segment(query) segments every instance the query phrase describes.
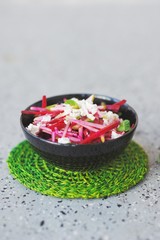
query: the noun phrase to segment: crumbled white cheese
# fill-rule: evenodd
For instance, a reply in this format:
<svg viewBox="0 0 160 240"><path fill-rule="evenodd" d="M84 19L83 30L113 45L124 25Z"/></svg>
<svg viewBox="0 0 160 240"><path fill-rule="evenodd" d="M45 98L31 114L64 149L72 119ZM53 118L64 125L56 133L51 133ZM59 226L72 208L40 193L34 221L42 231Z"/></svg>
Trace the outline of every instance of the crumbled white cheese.
<svg viewBox="0 0 160 240"><path fill-rule="evenodd" d="M72 106L68 104L65 104L65 108L64 113L66 115L70 114L72 111Z"/></svg>
<svg viewBox="0 0 160 240"><path fill-rule="evenodd" d="M69 138L65 137L61 137L63 138L58 138L58 143L66 144L71 143Z"/></svg>
<svg viewBox="0 0 160 240"><path fill-rule="evenodd" d="M43 116L41 121L43 122L47 122L51 121L51 115L47 114Z"/></svg>
<svg viewBox="0 0 160 240"><path fill-rule="evenodd" d="M86 116L90 119L93 120L95 119L94 114L96 113L97 109L97 105L92 103L92 104L83 99L84 100L79 101L81 116Z"/></svg>
<svg viewBox="0 0 160 240"><path fill-rule="evenodd" d="M98 108L97 104L89 103L91 102L86 101L86 105L87 109L90 113L95 114L97 112Z"/></svg>
<svg viewBox="0 0 160 240"><path fill-rule="evenodd" d="M94 95L89 96L86 100L86 102L88 102L92 104L93 104L94 99Z"/></svg>
<svg viewBox="0 0 160 240"><path fill-rule="evenodd" d="M82 101L79 101L81 113L81 116L86 116L88 113L85 100L80 100Z"/></svg>
<svg viewBox="0 0 160 240"><path fill-rule="evenodd" d="M41 123L45 123L50 121L51 119L51 115L47 114L46 115L37 117L34 118L34 121L35 123L41 121Z"/></svg>
<svg viewBox="0 0 160 240"><path fill-rule="evenodd" d="M119 119L119 116L111 111L106 112L108 111L103 111L105 112L101 112L102 118L103 116L104 124L108 125L106 124L108 124L114 121L115 120Z"/></svg>
<svg viewBox="0 0 160 240"><path fill-rule="evenodd" d="M39 133L40 126L35 125L30 123L28 127L26 129L34 135L37 135L38 131Z"/></svg>
<svg viewBox="0 0 160 240"><path fill-rule="evenodd" d="M111 134L111 139L115 139L121 136L123 134L119 134L117 133L113 130Z"/></svg>
<svg viewBox="0 0 160 240"><path fill-rule="evenodd" d="M76 119L81 116L81 110L79 109L72 109L72 113L71 111L70 116L71 117L74 119Z"/></svg>
<svg viewBox="0 0 160 240"><path fill-rule="evenodd" d="M88 113L87 115L87 119L88 118L92 121L94 121L95 118L92 114Z"/></svg>
<svg viewBox="0 0 160 240"><path fill-rule="evenodd" d="M68 104L64 104L65 108L63 113L61 114L69 115L71 118L76 119L82 116L86 116L90 119L93 120L95 119L94 115L97 111L98 110L98 106L95 104L93 104L93 96L89 97L89 98L85 100L86 99L79 100L76 98L72 98L72 100L73 100L78 104L79 108L80 109L75 109L71 106ZM60 116L59 114L58 117Z"/></svg>

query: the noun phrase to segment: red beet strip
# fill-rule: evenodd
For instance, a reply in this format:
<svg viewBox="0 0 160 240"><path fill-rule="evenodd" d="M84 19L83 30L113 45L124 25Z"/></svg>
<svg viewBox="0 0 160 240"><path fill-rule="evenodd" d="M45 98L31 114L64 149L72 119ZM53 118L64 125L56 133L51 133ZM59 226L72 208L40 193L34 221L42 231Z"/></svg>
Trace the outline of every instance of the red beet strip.
<svg viewBox="0 0 160 240"><path fill-rule="evenodd" d="M45 94L42 98L42 108L46 108L47 106L47 100Z"/></svg>
<svg viewBox="0 0 160 240"><path fill-rule="evenodd" d="M120 107L126 103L126 100L124 99L116 103L108 105L106 105L106 109L109 110L111 110L117 112L119 111Z"/></svg>
<svg viewBox="0 0 160 240"><path fill-rule="evenodd" d="M52 112L48 110L42 111L38 111L28 110L24 110L20 112L23 114L27 114L40 115L44 115L48 113L48 114L52 114Z"/></svg>
<svg viewBox="0 0 160 240"><path fill-rule="evenodd" d="M61 119L56 122L51 124L49 123L48 122L46 126L52 130L52 131L56 128L54 127L61 128L65 127L64 119Z"/></svg>
<svg viewBox="0 0 160 240"><path fill-rule="evenodd" d="M85 139L80 142L80 144L85 144L90 143L94 140L98 138L102 135L111 130L117 127L118 127L118 126L120 122L121 121L117 120L112 123L108 125L102 129L101 129L98 131L85 138Z"/></svg>

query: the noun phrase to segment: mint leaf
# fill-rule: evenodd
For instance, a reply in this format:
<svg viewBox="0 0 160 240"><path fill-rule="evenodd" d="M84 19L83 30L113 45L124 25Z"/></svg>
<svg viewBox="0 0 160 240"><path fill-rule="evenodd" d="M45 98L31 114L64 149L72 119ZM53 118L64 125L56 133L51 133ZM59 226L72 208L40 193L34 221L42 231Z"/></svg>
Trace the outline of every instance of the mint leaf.
<svg viewBox="0 0 160 240"><path fill-rule="evenodd" d="M71 105L72 107L78 109L79 107L79 105L72 99L68 99L63 103Z"/></svg>
<svg viewBox="0 0 160 240"><path fill-rule="evenodd" d="M130 130L130 121L128 120L123 120L120 124L118 128L116 129L121 132L125 131L126 132Z"/></svg>

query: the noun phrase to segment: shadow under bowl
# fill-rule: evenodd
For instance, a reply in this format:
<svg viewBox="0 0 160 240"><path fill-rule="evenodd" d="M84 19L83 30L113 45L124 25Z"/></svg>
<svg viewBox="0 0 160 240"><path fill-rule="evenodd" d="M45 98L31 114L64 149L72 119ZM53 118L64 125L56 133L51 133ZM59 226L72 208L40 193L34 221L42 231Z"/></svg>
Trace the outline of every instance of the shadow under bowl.
<svg viewBox="0 0 160 240"><path fill-rule="evenodd" d="M63 169L75 171L87 171L97 169L107 164L120 154L127 146L131 140L133 136L137 126L138 122L138 117L136 111L132 107L125 103L120 109L121 114L121 118L130 120L130 124L135 126L128 132L118 138L106 141L103 143L79 144L66 144L54 143L34 135L25 128L33 121L34 116L30 115L22 114L20 120L21 126L26 138L38 154L43 158L58 167ZM64 95L60 95L47 98L47 105L50 105L63 102L64 97L68 99L74 97L80 99L84 99L88 98L91 94L66 94ZM118 99L102 95L94 94L95 98L94 103L101 104L101 102L105 102L107 104L112 104L119 101ZM33 106L41 106L42 102L39 101L26 108L26 110Z"/></svg>

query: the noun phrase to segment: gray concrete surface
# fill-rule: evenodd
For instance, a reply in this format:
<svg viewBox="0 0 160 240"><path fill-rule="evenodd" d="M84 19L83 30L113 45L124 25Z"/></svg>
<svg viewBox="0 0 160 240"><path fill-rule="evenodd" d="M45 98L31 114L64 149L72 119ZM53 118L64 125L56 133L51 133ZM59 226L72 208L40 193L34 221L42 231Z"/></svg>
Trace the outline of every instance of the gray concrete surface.
<svg viewBox="0 0 160 240"><path fill-rule="evenodd" d="M0 149L0 240L40 240L45 239L76 240L160 240L160 162L160 118L159 105L160 87L160 6L158 1L136 2L116 1L113 5L109 1L81 3L76 4L72 1L68 4L48 3L32 1L0 1L0 105L1 113L0 136L1 140ZM12 178L9 173L6 161L8 154L14 146L24 139L19 123L20 111L33 102L39 100L43 94L50 96L57 94L83 92L98 93L125 99L137 110L139 117L139 125L134 140L141 144L149 156L149 172L144 181L125 193L105 199L81 200L65 200L41 195L27 189Z"/></svg>

